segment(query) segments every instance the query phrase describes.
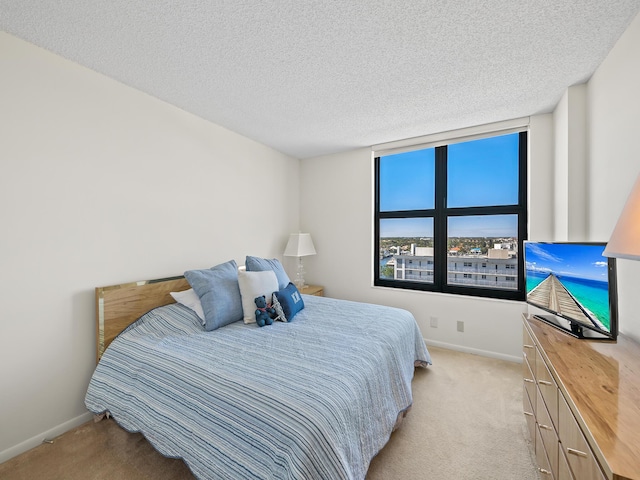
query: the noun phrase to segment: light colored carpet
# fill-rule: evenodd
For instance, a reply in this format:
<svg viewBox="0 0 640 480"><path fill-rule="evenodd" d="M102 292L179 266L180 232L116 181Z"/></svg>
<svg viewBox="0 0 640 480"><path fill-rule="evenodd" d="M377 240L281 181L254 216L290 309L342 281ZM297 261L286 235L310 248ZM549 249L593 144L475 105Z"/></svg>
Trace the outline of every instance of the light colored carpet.
<svg viewBox="0 0 640 480"><path fill-rule="evenodd" d="M522 365L510 362L437 348L429 347L434 364L426 370L417 369L413 382L414 405L400 429L392 434L390 441L372 462L366 480L400 479L409 480L539 480L522 408Z"/></svg>
<svg viewBox="0 0 640 480"><path fill-rule="evenodd" d="M414 405L400 429L393 433L388 444L372 461L366 480L539 480L526 432L526 425L522 411L522 365L433 347L429 347L435 364L427 369L417 369L413 382ZM57 438L53 444L44 444L0 465L0 478L6 480L58 479L73 480L171 480L194 478L181 460L165 458L158 454L140 434L131 434L123 430L111 419L95 423L89 422Z"/></svg>

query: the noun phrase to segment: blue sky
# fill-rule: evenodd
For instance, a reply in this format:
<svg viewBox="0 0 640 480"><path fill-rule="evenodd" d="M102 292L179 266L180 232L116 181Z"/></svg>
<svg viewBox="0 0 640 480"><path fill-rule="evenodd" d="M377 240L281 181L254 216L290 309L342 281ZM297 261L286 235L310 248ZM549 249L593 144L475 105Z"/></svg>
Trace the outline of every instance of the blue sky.
<svg viewBox="0 0 640 480"><path fill-rule="evenodd" d="M527 270L547 273L551 272L583 278L602 281L606 280L608 276L607 258L602 256L605 245L557 244L551 244L529 242L525 243L525 261Z"/></svg>
<svg viewBox="0 0 640 480"><path fill-rule="evenodd" d="M517 216L513 215L490 216L450 217L448 228L448 237L517 237ZM382 219L380 223L380 231L381 237L433 237L433 220L429 218L414 218L410 219Z"/></svg>
<svg viewBox="0 0 640 480"><path fill-rule="evenodd" d="M519 135L515 133L501 136L449 145L448 153L448 207L460 207L494 205L512 205L518 203L518 155ZM432 209L435 205L435 149L431 148L382 157L380 164L381 211ZM449 222L449 236L508 237L517 237L517 222L514 215L507 216L459 217ZM381 222L381 237L398 236L433 236L432 222L425 219L395 219Z"/></svg>

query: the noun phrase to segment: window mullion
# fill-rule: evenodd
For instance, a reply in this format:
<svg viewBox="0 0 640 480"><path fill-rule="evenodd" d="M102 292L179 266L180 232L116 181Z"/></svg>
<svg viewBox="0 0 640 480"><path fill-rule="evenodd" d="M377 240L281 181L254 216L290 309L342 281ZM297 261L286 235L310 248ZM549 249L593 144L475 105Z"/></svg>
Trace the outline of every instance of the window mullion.
<svg viewBox="0 0 640 480"><path fill-rule="evenodd" d="M519 136L519 201L520 211L518 217L518 243L519 247L518 264L518 291L520 295L525 296L525 279L524 248L524 241L528 239L528 233L527 229L528 217L527 200L528 196L527 183L528 155L528 132L521 132Z"/></svg>
<svg viewBox="0 0 640 480"><path fill-rule="evenodd" d="M438 289L442 289L446 284L447 268L447 226L446 207L447 185L447 146L436 147L435 154L435 195L434 234L434 283Z"/></svg>
<svg viewBox="0 0 640 480"><path fill-rule="evenodd" d="M378 257L380 250L380 220L381 216L380 209L380 157L375 157L374 160L374 253L374 258ZM380 280L380 268L377 262L374 260L373 269L373 274L374 284L378 284Z"/></svg>

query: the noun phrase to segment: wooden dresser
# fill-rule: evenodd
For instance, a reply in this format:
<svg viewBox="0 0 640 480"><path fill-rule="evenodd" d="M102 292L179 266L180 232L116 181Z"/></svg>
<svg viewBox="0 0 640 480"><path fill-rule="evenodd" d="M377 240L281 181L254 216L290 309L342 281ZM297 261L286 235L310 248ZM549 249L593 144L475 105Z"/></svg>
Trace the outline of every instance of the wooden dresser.
<svg viewBox="0 0 640 480"><path fill-rule="evenodd" d="M535 451L541 478L557 480L640 480L640 345L620 334L617 342L577 339L525 314L523 336L524 412Z"/></svg>

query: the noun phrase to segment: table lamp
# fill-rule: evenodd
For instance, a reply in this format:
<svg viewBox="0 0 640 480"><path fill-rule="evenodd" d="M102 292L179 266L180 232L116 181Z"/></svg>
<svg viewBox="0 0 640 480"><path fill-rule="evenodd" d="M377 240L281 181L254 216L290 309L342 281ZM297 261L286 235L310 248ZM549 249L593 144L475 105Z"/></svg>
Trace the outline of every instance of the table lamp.
<svg viewBox="0 0 640 480"><path fill-rule="evenodd" d="M299 233L295 234L290 234L290 236L283 256L289 256L298 257L298 265L296 279L294 282L297 288L300 289L305 287L304 272L302 256L315 255L316 251L313 242L309 233Z"/></svg>

